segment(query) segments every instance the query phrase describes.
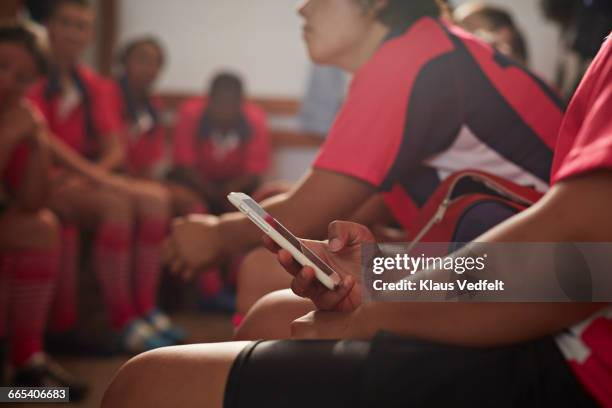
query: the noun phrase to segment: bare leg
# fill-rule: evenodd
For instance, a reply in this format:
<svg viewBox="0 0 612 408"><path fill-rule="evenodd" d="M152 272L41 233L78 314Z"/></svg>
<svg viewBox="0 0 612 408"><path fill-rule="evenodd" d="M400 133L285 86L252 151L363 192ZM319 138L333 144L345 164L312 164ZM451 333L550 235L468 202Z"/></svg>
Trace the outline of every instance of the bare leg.
<svg viewBox="0 0 612 408"><path fill-rule="evenodd" d="M235 334L234 339L239 340L272 339L286 339L291 337L290 325L293 321L316 309L311 301L297 296L289 289L285 289L268 294L262 298L252 307Z"/></svg>
<svg viewBox="0 0 612 408"><path fill-rule="evenodd" d="M281 267L276 258L276 256L264 248L259 248L250 252L245 258L238 273L237 292L237 313L245 315L258 300L267 294L278 290L290 288L291 276Z"/></svg>
<svg viewBox="0 0 612 408"><path fill-rule="evenodd" d="M102 404L102 408L152 407L219 408L223 406L224 393L228 375L235 358L248 343L244 342L229 342L225 343L192 345L163 348L142 354L132 359L121 368L106 391Z"/></svg>

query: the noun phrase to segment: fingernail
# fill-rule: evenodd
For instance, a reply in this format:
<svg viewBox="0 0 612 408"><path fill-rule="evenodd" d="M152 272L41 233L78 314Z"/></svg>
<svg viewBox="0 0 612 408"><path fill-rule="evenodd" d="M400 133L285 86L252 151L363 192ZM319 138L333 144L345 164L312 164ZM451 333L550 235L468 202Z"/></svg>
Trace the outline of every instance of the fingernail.
<svg viewBox="0 0 612 408"><path fill-rule="evenodd" d="M336 251L340 250L342 247L342 243L339 239L335 238L334 238L330 240L329 245L330 249L335 252Z"/></svg>

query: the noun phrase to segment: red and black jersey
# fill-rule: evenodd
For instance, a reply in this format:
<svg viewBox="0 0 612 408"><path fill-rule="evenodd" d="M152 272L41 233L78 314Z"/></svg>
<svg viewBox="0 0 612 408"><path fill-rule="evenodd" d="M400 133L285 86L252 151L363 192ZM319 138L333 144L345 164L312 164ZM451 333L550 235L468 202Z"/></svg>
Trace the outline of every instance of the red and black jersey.
<svg viewBox="0 0 612 408"><path fill-rule="evenodd" d="M555 183L593 171L603 169L612 170L612 38L608 38L584 77L570 104L561 129L555 155L552 180ZM589 319L573 327L557 337L558 344L581 381L603 406L612 406L612 307L608 307Z"/></svg>
<svg viewBox="0 0 612 408"><path fill-rule="evenodd" d="M400 223L408 230L418 210L442 181L453 172L469 169L482 170L543 191L547 189L555 144L564 109L562 102L548 86L525 68L516 64L482 41L460 29L428 17L419 20L402 34L388 39L375 54L355 75L346 100L315 163L315 168L335 171L361 179L375 186L385 193L386 202Z"/></svg>

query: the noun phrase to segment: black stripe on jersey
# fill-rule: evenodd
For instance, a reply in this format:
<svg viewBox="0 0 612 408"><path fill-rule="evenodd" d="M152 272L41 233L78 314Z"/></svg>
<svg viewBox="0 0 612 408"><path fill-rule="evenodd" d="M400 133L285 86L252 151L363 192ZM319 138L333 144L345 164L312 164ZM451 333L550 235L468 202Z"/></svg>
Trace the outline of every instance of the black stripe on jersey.
<svg viewBox="0 0 612 408"><path fill-rule="evenodd" d="M439 179L433 187L423 183L423 161L449 148L456 139L462 126L467 126L479 140L501 156L544 181L548 181L552 164L553 152L524 121L492 84L475 59L469 53L460 39L445 30L456 47L453 51L439 56L424 64L415 81L410 97L402 141L394 162L381 188L388 192L396 182L402 185L420 207L424 202L423 198L437 187ZM433 177L426 178L433 182Z"/></svg>

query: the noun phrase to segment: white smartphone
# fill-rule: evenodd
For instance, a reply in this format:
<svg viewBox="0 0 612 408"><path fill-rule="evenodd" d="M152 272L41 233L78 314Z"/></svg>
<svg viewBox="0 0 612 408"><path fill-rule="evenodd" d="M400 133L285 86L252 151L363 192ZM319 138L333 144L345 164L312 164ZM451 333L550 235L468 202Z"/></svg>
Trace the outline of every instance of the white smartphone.
<svg viewBox="0 0 612 408"><path fill-rule="evenodd" d="M265 211L259 204L246 194L233 192L228 195L228 199L238 210L244 214L267 235L282 248L290 252L294 259L302 265L312 267L315 272L315 276L323 285L332 291L340 282L340 276L325 262L307 247L278 221Z"/></svg>

